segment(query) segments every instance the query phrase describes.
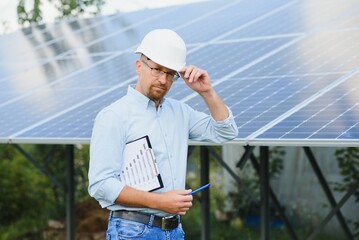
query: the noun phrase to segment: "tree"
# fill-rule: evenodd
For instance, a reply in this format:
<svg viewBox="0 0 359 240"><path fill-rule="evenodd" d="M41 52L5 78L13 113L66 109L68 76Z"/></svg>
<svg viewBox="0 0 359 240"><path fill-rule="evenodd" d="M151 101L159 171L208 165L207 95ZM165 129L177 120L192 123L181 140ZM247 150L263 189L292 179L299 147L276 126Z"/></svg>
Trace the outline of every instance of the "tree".
<svg viewBox="0 0 359 240"><path fill-rule="evenodd" d="M23 25L28 25L32 23L40 23L43 19L43 12L42 5L43 1L48 1L56 8L58 12L58 16L55 18L61 18L75 16L81 16L85 14L95 15L101 12L101 9L105 2L105 0L42 0L19 0L17 8L18 22Z"/></svg>

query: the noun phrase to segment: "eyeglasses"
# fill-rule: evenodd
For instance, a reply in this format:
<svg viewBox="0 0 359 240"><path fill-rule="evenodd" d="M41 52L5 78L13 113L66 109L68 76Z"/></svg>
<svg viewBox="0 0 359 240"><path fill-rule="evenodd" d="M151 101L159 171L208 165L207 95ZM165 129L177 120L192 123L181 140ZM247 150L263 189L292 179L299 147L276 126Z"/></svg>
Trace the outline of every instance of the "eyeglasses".
<svg viewBox="0 0 359 240"><path fill-rule="evenodd" d="M172 82L176 81L180 76L179 75L177 72L173 73L167 72L162 70L158 68L154 68L149 66L148 63L142 60L141 60L147 67L151 69L151 75L155 77L159 77L163 75L164 74L166 74L166 80Z"/></svg>

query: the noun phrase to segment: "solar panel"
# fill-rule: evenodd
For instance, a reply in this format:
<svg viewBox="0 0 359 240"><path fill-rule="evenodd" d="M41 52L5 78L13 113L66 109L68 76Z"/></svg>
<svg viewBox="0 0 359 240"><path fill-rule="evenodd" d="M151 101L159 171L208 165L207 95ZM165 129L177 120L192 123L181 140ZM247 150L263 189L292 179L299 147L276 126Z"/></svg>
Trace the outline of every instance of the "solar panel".
<svg viewBox="0 0 359 240"><path fill-rule="evenodd" d="M358 83L359 79L359 75L355 74L330 90L322 94L318 94L318 97L311 101L307 104L263 133L256 137L256 142L266 142L270 139L277 144L284 141L293 144L301 145L307 142L324 142L328 145L336 146L341 145L347 146L356 145L359 138L359 96L358 98L359 87Z"/></svg>
<svg viewBox="0 0 359 240"><path fill-rule="evenodd" d="M172 28L182 36L188 45L188 63L197 65L207 70L218 93L231 108L239 128L239 135L234 141L240 144L263 145L330 145L334 142L345 145L359 146L359 99L356 95L357 89L359 62L359 4L356 0L336 1L286 1L282 0L230 1L219 0L191 4L83 19L75 19L23 29L12 34L0 37L0 142L31 143L89 143L94 118L101 109L125 94L128 85L136 82L134 63L138 56L132 52L146 33L155 28ZM198 110L209 112L201 98L187 87L183 81L177 80L168 96L184 101Z"/></svg>

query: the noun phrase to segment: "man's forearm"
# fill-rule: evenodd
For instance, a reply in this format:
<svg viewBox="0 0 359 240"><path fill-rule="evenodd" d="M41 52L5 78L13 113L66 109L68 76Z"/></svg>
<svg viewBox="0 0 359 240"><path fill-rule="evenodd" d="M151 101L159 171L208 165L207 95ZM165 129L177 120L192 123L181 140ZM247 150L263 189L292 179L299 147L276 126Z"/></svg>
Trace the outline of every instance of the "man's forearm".
<svg viewBox="0 0 359 240"><path fill-rule="evenodd" d="M191 190L172 190L168 192L162 193L155 193L138 190L128 186L125 186L118 197L116 203L124 206L133 207L147 208L156 209L169 213L174 214L184 215L189 209L192 205L193 198L191 194Z"/></svg>
<svg viewBox="0 0 359 240"><path fill-rule="evenodd" d="M139 190L133 188L128 186L125 186L116 200L116 204L117 203L124 206L132 207L155 208L159 208L154 204L159 201L158 200L158 194L153 193Z"/></svg>
<svg viewBox="0 0 359 240"><path fill-rule="evenodd" d="M228 118L229 114L228 110L226 106L223 101L214 90L213 91L209 91L211 92L201 94L201 95L207 106L214 120L215 119L217 121L222 121Z"/></svg>

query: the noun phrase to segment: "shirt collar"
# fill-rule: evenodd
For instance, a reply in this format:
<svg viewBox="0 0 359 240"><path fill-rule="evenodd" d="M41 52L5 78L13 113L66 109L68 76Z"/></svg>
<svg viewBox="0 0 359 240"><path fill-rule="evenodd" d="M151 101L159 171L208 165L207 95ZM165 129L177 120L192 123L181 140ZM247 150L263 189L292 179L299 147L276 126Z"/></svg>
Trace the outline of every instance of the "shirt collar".
<svg viewBox="0 0 359 240"><path fill-rule="evenodd" d="M154 107L155 106L154 102L144 95L135 89L135 85L129 85L128 87L127 94L130 98L134 100L135 102L141 106L146 109L150 106ZM160 105L160 106L164 103L165 99L165 98L161 100Z"/></svg>

